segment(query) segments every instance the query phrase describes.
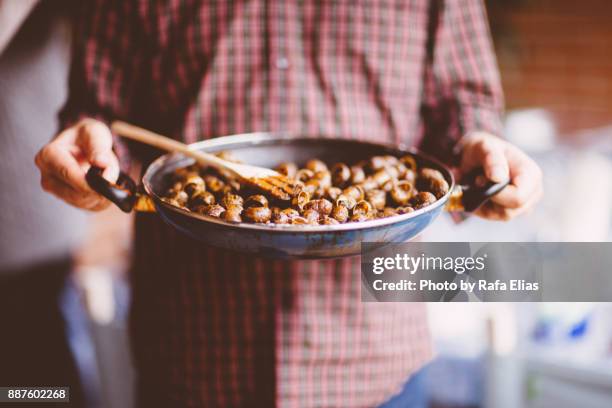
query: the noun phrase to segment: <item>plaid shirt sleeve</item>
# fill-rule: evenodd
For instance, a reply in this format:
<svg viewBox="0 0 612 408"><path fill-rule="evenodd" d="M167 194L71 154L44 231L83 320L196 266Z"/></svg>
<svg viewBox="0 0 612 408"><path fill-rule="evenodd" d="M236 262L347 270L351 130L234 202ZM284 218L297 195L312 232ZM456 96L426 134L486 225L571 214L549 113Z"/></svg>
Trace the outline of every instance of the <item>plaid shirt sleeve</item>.
<svg viewBox="0 0 612 408"><path fill-rule="evenodd" d="M503 110L503 94L488 25L485 7L482 0L441 0L431 2L427 59L424 78L424 92L421 111L423 119L424 133L421 148L454 164L458 159L453 153L453 148L462 137L476 131L484 131L500 136L502 132L501 118Z"/></svg>
<svg viewBox="0 0 612 408"><path fill-rule="evenodd" d="M142 43L138 38L138 30L133 23L136 19L135 1L118 2L95 1L82 2L76 12L76 22L73 35L73 53L69 84L70 89L68 100L59 115L61 128L66 128L84 118L94 118L107 123L114 119L133 117L139 88L143 83L141 71L143 58ZM129 159L128 149L124 141L117 137L114 141L115 150L122 163L127 163Z"/></svg>

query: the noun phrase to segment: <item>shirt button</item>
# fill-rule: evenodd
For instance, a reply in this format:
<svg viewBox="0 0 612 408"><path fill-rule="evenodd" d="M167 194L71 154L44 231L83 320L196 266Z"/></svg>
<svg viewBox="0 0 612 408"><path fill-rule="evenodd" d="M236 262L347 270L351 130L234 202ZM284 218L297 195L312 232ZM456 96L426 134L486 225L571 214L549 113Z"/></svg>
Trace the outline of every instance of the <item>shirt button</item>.
<svg viewBox="0 0 612 408"><path fill-rule="evenodd" d="M276 59L276 67L281 70L285 70L289 68L289 60L285 57L280 57Z"/></svg>

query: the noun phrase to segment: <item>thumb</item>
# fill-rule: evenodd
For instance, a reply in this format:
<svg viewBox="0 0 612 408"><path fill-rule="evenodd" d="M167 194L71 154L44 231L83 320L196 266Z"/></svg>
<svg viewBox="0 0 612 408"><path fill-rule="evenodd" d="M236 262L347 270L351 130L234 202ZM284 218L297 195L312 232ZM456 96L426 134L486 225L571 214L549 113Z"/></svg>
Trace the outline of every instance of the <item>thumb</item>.
<svg viewBox="0 0 612 408"><path fill-rule="evenodd" d="M104 123L91 119L86 119L79 125L77 137L77 144L80 148L88 162L93 165L106 169L108 166L113 164L114 154L112 150L113 142L111 131Z"/></svg>
<svg viewBox="0 0 612 408"><path fill-rule="evenodd" d="M113 138L110 129L103 123L99 121L91 119L85 119L78 128L77 143L87 161L92 165L104 169L103 177L112 182L117 180L119 173L119 163L117 158L112 149L113 145Z"/></svg>
<svg viewBox="0 0 612 408"><path fill-rule="evenodd" d="M493 136L483 135L466 144L462 161L462 170L467 171L477 167L482 167L487 178L492 181L498 183L506 181L509 177L509 167L505 152L505 144Z"/></svg>

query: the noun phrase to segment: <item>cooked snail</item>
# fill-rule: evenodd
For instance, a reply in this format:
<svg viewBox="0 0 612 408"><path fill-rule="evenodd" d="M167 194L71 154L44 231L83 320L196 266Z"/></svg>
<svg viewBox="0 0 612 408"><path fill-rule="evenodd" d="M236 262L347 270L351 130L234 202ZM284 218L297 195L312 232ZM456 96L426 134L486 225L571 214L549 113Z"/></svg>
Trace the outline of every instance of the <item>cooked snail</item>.
<svg viewBox="0 0 612 408"><path fill-rule="evenodd" d="M379 155L354 164L338 162L329 167L326 163L318 159L312 159L306 162L303 168L292 162L281 163L276 167L277 171L299 182L300 188L290 201L280 202L261 194L256 194L247 186L243 189L239 180L214 170L193 165L177 169L168 176L167 189L161 198L167 203L196 213L219 218L229 222L271 223L285 225L335 225L348 222L357 222L406 214L432 204L448 193L450 187L442 172L433 168L420 167L414 156L408 155L398 158L388 155ZM219 157L231 158L219 152Z"/></svg>
<svg viewBox="0 0 612 408"><path fill-rule="evenodd" d="M244 216L249 220L256 223L264 223L270 221L272 214L271 208L260 206L252 206L244 210Z"/></svg>

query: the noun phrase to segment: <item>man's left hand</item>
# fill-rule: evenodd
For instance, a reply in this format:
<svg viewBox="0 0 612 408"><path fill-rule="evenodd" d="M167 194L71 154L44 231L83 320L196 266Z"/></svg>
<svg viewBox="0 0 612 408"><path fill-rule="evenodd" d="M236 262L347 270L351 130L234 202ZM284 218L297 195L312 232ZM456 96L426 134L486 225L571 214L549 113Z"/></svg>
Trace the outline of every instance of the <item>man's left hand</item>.
<svg viewBox="0 0 612 408"><path fill-rule="evenodd" d="M475 132L462 140L462 154L460 171L464 174L477 167L482 167L487 178L494 182L502 182L510 178L510 184L481 207L475 213L483 218L506 221L526 212L532 208L542 196L542 172L538 165L520 149L504 140L484 132Z"/></svg>

